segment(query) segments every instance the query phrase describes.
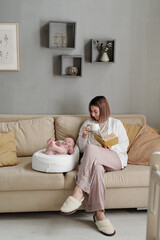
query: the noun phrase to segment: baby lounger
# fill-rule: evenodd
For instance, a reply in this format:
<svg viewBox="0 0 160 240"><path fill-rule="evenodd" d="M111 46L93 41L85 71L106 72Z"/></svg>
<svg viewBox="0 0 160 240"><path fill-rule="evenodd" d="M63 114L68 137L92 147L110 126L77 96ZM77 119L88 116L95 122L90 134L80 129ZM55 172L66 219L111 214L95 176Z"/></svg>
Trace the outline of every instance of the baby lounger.
<svg viewBox="0 0 160 240"><path fill-rule="evenodd" d="M79 160L79 149L77 145L75 145L74 149L74 153L71 155L66 154L56 155L48 155L44 153L45 149L35 152L32 157L32 168L37 171L46 172L56 173L59 172L66 172L70 171L74 169Z"/></svg>

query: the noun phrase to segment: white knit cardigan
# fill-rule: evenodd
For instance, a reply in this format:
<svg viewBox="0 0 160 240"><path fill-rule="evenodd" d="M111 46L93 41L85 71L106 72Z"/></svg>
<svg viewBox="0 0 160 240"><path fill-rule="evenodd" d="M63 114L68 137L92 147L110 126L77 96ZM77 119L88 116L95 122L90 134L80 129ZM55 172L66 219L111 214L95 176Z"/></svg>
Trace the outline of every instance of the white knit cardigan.
<svg viewBox="0 0 160 240"><path fill-rule="evenodd" d="M121 161L122 169L127 166L128 155L127 154L127 149L129 145L129 142L128 137L126 133L126 131L121 121L117 119L110 117L109 118L106 122L98 125L100 125L100 130L102 134L104 137L112 133L114 133L118 138L118 144L115 145L111 147L111 150L117 153ZM85 139L82 138L83 130L83 126L84 128L87 124L91 124L95 122L92 122L94 121L88 120L84 122L80 129L79 134L77 141L77 145L79 146L81 152L83 152L86 145L87 144L95 144L99 146L101 146L95 139L92 133L89 132L87 138Z"/></svg>

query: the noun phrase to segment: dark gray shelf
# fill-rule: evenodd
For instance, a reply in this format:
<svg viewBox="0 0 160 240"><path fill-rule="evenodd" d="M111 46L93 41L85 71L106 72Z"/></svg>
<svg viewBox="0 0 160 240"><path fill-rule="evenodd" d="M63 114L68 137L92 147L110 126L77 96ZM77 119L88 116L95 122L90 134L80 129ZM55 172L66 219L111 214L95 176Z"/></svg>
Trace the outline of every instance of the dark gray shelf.
<svg viewBox="0 0 160 240"><path fill-rule="evenodd" d="M90 43L91 51L91 60L90 58L91 63L111 63L115 62L115 40L107 40L95 39L91 39ZM112 45L107 52L109 59L109 61L108 62L104 62L100 61L101 56L101 52L98 50L97 45L97 41L101 42L102 44L106 46L109 43L113 44Z"/></svg>
<svg viewBox="0 0 160 240"><path fill-rule="evenodd" d="M76 44L76 22L64 22L54 21L50 21L49 24L49 48L64 49L74 49Z"/></svg>
<svg viewBox="0 0 160 240"><path fill-rule="evenodd" d="M82 56L80 55L61 55L61 76L69 77L73 78L78 77L82 77ZM69 68L71 67L76 67L78 68L78 72L77 75L73 75L69 74Z"/></svg>

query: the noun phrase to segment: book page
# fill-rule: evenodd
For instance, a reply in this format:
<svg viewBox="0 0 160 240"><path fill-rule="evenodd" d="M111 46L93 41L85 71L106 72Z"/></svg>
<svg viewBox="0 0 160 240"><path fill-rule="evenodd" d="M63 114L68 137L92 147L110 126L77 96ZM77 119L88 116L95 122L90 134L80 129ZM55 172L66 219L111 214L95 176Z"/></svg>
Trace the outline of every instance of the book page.
<svg viewBox="0 0 160 240"><path fill-rule="evenodd" d="M118 144L118 137L113 133L109 135L104 139L106 140L104 140L98 135L94 132L93 133L94 137L96 141L97 141L103 146L107 147L108 146L112 146Z"/></svg>
<svg viewBox="0 0 160 240"><path fill-rule="evenodd" d="M104 138L102 139L105 141L107 141L111 139L116 137L117 136L113 133L110 134Z"/></svg>

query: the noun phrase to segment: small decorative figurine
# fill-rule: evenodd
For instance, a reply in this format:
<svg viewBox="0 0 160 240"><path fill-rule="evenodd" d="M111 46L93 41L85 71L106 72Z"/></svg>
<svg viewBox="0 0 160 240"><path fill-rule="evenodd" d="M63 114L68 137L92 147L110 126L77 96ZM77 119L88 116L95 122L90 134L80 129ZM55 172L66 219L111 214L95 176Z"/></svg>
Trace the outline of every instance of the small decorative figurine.
<svg viewBox="0 0 160 240"><path fill-rule="evenodd" d="M76 67L72 66L74 67L69 67L68 71L69 75L76 76L78 73L78 67Z"/></svg>

